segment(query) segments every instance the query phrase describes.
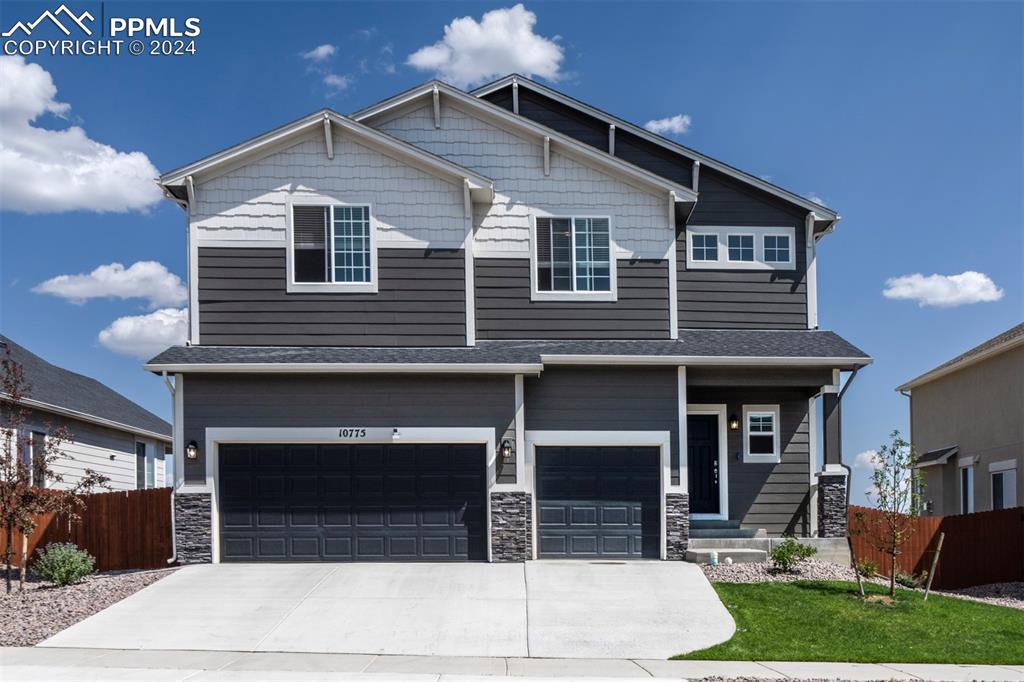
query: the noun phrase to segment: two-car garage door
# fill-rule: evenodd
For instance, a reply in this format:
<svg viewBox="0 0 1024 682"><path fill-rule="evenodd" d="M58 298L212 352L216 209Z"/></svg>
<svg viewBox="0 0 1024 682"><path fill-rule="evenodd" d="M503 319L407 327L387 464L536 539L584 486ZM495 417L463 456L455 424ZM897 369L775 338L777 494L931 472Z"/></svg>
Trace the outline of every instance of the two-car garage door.
<svg viewBox="0 0 1024 682"><path fill-rule="evenodd" d="M220 446L219 475L220 553L222 561L453 561L486 559L485 457L483 445L448 444L356 444L352 445L276 444L224 444Z"/></svg>

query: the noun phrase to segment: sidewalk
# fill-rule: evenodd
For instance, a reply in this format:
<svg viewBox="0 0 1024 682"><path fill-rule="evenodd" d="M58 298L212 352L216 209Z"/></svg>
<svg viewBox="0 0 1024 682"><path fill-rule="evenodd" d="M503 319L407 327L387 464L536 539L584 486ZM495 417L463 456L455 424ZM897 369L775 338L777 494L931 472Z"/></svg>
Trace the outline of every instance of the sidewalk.
<svg viewBox="0 0 1024 682"><path fill-rule="evenodd" d="M652 660L600 659L480 658L464 657L224 652L212 651L122 650L50 648L0 648L0 680L146 680L176 682L255 680L299 680L344 679L370 682L392 680L436 681L443 680L488 680L497 677L513 677L520 681L563 679L611 680L646 679L698 680L705 677L759 679L919 680L946 681L976 680L1024 682L1024 665L1008 666L778 662L662 661Z"/></svg>

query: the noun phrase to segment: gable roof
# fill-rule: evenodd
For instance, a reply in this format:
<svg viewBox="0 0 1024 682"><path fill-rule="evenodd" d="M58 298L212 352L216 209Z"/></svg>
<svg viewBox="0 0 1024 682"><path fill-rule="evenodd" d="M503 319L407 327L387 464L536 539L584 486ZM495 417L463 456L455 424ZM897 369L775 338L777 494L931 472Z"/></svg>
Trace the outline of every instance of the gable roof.
<svg viewBox="0 0 1024 682"><path fill-rule="evenodd" d="M959 445L955 445L931 450L920 455L917 465L918 468L923 467L940 464L945 464L948 460L959 452Z"/></svg>
<svg viewBox="0 0 1024 682"><path fill-rule="evenodd" d="M836 211L699 152L633 124L554 89L550 88L518 74L511 74L474 90L470 93L479 98L515 83L520 87L525 87L584 113L588 114L620 129L625 130L639 137L690 159L699 161L702 165L727 175L814 213L815 220L828 223L826 230L831 229L841 218Z"/></svg>
<svg viewBox="0 0 1024 682"><path fill-rule="evenodd" d="M23 367L25 379L28 388L26 398L21 402L27 407L52 412L116 429L157 438L170 442L172 425L98 381L94 379L51 364L5 336L0 335L0 354L5 346L10 350L11 358Z"/></svg>
<svg viewBox="0 0 1024 682"><path fill-rule="evenodd" d="M488 101L478 98L444 82L434 79L353 113L349 116L356 121L364 121L411 104L436 94L442 95L501 126L516 129L540 140L549 139L553 147L557 144L563 152L592 166L630 178L647 186L668 192L674 192L678 203L691 203L697 200L698 194L692 189L609 154L529 119L514 114Z"/></svg>
<svg viewBox="0 0 1024 682"><path fill-rule="evenodd" d="M907 391L930 382L941 377L1024 344L1024 322L990 339L923 374L899 386L896 391Z"/></svg>
<svg viewBox="0 0 1024 682"><path fill-rule="evenodd" d="M238 165L255 156L267 153L322 126L327 130L334 125L364 145L393 156L397 156L427 171L454 180L467 180L472 190L493 193L493 180L476 172L415 146L357 122L330 109L323 109L318 111L164 174L158 179L158 183L165 188L184 185L189 176L204 174L208 176Z"/></svg>

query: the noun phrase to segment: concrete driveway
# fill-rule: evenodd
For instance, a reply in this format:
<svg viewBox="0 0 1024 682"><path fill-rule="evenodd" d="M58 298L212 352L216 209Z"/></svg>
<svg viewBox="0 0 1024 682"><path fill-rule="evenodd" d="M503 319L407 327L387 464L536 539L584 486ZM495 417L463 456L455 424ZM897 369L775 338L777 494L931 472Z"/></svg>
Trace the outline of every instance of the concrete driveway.
<svg viewBox="0 0 1024 682"><path fill-rule="evenodd" d="M536 561L523 564L233 564L189 566L43 642L40 646L117 649L252 651L499 657L629 658L661 659L728 640L736 626L697 565L675 562L570 562Z"/></svg>

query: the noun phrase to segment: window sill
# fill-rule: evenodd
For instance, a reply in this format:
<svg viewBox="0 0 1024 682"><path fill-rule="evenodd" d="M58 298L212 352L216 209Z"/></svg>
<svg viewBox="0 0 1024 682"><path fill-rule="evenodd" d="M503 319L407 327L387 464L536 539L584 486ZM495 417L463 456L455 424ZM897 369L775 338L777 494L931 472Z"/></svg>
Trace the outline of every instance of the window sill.
<svg viewBox="0 0 1024 682"><path fill-rule="evenodd" d="M744 453L743 458L743 463L777 464L781 462L781 456L774 454L754 454Z"/></svg>
<svg viewBox="0 0 1024 682"><path fill-rule="evenodd" d="M287 293L378 293L378 283L375 281L367 283L299 283L289 282L287 286Z"/></svg>
<svg viewBox="0 0 1024 682"><path fill-rule="evenodd" d="M792 271L796 270L796 266L794 262L782 263L769 263L758 261L729 261L725 260L713 261L696 261L688 260L686 264L686 270L742 270L765 271Z"/></svg>
<svg viewBox="0 0 1024 682"><path fill-rule="evenodd" d="M613 291L601 292L549 292L531 291L531 301L576 301L617 302L617 292Z"/></svg>

